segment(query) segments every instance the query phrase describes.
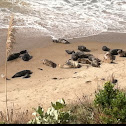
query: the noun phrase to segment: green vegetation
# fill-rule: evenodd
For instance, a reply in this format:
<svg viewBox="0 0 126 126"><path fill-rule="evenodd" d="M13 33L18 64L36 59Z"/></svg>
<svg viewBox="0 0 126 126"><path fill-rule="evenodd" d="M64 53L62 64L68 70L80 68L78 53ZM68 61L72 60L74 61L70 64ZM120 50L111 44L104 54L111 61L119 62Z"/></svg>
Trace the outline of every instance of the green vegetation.
<svg viewBox="0 0 126 126"><path fill-rule="evenodd" d="M103 90L100 90L98 94L97 93L94 101L94 103L98 110L99 108L101 112L101 116L100 116L102 123L109 124L114 124L125 123L126 121L126 97L125 93L122 92L117 89L114 89L114 84L111 84L110 82L106 82L108 83L105 83L104 88Z"/></svg>
<svg viewBox="0 0 126 126"><path fill-rule="evenodd" d="M80 104L68 105L67 107L64 100L57 101L55 104L51 103L52 105L52 107L48 109L48 110L44 115L44 110L39 106L37 110L33 113L35 116L36 117L32 120L28 122L31 124L67 124L65 123L74 124L121 124L126 122L126 98L125 93L122 92L117 89L114 88L114 84L110 83L111 82L106 82L103 89L98 91L98 93L96 93L95 98L93 103L85 102L86 101L81 101Z"/></svg>
<svg viewBox="0 0 126 126"><path fill-rule="evenodd" d="M33 110L36 112L32 113L33 116L29 118L28 119L28 115L32 115L27 113L25 117L23 113L20 118L16 118L16 123L19 124L23 123L32 124L125 124L126 122L126 96L124 92L114 87L115 85L110 82L106 82L104 85L103 89L99 90L95 95L94 101L93 102L89 102L89 97L83 96L83 98L82 99L78 99L79 101L79 103L77 103L66 105L64 99L59 100L55 103L51 103L51 107L49 108L48 108L47 112L44 112L43 108L40 106L36 109ZM1 120L0 120L1 123L7 121ZM15 121L13 120L11 123L12 123ZM31 121L26 121L29 120Z"/></svg>
<svg viewBox="0 0 126 126"><path fill-rule="evenodd" d="M28 122L28 124L64 124L69 123L71 116L70 111L65 111L61 110L66 106L64 99L60 99L62 100L58 100L55 104L53 103L51 103L52 107L50 109L49 107L47 111L45 114L43 108L39 106L36 110L35 108L35 112L32 114L36 117L34 119Z"/></svg>

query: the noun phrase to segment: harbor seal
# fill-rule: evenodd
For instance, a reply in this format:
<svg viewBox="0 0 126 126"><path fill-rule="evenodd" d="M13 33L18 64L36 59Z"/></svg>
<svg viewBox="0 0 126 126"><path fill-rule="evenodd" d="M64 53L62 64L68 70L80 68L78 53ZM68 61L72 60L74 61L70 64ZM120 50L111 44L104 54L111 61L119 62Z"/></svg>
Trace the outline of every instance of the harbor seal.
<svg viewBox="0 0 126 126"><path fill-rule="evenodd" d="M111 63L113 63L113 60L115 60L115 56L110 53L112 52L107 52L104 56L104 62Z"/></svg>
<svg viewBox="0 0 126 126"><path fill-rule="evenodd" d="M70 59L69 60L65 62L66 63L62 65L58 64L59 67L62 68L80 68L82 66L76 61L74 61Z"/></svg>
<svg viewBox="0 0 126 126"><path fill-rule="evenodd" d="M76 52L74 50L70 51L71 50L65 50L67 54L71 54Z"/></svg>
<svg viewBox="0 0 126 126"><path fill-rule="evenodd" d="M87 60L89 59L82 58L78 58L78 63L87 64L91 64L91 61Z"/></svg>
<svg viewBox="0 0 126 126"><path fill-rule="evenodd" d="M78 50L82 51L86 51L86 47L84 46L78 46Z"/></svg>
<svg viewBox="0 0 126 126"><path fill-rule="evenodd" d="M93 55L91 54L86 54L82 52L75 52L77 53L72 53L71 58L73 61L77 61L78 58L88 58L88 57Z"/></svg>
<svg viewBox="0 0 126 126"><path fill-rule="evenodd" d="M32 55L31 57L28 53L26 53L22 56L22 60L25 61L30 61L28 60L32 59Z"/></svg>
<svg viewBox="0 0 126 126"><path fill-rule="evenodd" d="M9 56L7 59L7 61L9 61L19 58L20 54L21 53L14 53L10 55Z"/></svg>
<svg viewBox="0 0 126 126"><path fill-rule="evenodd" d="M99 62L101 62L101 60L92 55L87 58L91 61L96 60Z"/></svg>
<svg viewBox="0 0 126 126"><path fill-rule="evenodd" d="M126 51L124 51L120 49L120 50L117 51L120 57L126 57Z"/></svg>
<svg viewBox="0 0 126 126"><path fill-rule="evenodd" d="M110 50L107 46L103 46L102 49L104 51L110 51Z"/></svg>
<svg viewBox="0 0 126 126"><path fill-rule="evenodd" d="M52 60L45 59L41 61L44 62L42 63L53 68L56 68L57 64L51 61Z"/></svg>
<svg viewBox="0 0 126 126"><path fill-rule="evenodd" d="M33 72L29 70L24 70L19 72L18 72L13 76L11 77L13 78L22 77L25 76L23 77L28 76L30 77L30 74L34 73Z"/></svg>
<svg viewBox="0 0 126 126"><path fill-rule="evenodd" d="M119 49L112 49L114 50L110 50L110 53L113 55L118 55L118 50L121 50Z"/></svg>
<svg viewBox="0 0 126 126"><path fill-rule="evenodd" d="M71 68L80 68L81 66L78 62L72 61L70 58L67 62L66 60L66 64Z"/></svg>
<svg viewBox="0 0 126 126"><path fill-rule="evenodd" d="M101 60L92 55L88 57L89 61L90 61L92 66L95 67L100 67L101 63L100 64Z"/></svg>
<svg viewBox="0 0 126 126"><path fill-rule="evenodd" d="M56 38L51 40L55 43L56 43L69 44L71 43L65 39L60 38L58 39L57 39Z"/></svg>
<svg viewBox="0 0 126 126"><path fill-rule="evenodd" d="M20 51L20 54L23 54L28 53L27 50L24 50Z"/></svg>
<svg viewBox="0 0 126 126"><path fill-rule="evenodd" d="M101 63L100 64L99 60L95 59L91 61L91 65L94 67L100 67Z"/></svg>

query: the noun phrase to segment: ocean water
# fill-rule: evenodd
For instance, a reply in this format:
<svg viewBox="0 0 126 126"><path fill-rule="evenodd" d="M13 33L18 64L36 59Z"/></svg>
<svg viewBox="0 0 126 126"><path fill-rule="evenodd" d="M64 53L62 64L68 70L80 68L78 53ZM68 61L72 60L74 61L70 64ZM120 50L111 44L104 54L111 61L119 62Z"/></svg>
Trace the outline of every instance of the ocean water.
<svg viewBox="0 0 126 126"><path fill-rule="evenodd" d="M0 0L0 28L7 28L10 16L13 13L15 16L15 27L20 28L33 28L37 30L40 30L42 35L52 36L58 38L75 38L94 35L99 34L103 32L113 32L126 33L126 0Z"/></svg>

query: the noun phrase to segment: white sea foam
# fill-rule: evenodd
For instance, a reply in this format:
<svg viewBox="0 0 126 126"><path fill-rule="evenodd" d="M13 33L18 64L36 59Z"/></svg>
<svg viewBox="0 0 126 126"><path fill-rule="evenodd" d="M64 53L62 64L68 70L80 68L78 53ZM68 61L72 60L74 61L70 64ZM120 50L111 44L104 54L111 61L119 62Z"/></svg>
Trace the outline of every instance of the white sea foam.
<svg viewBox="0 0 126 126"><path fill-rule="evenodd" d="M43 36L44 35L48 35L53 36L57 38L72 38L85 36L89 36L99 34L103 32L121 32L125 33L126 31L126 0L1 0L0 3L0 28L3 28L8 26L9 17L11 13L15 13L16 27L33 27L33 28L41 30Z"/></svg>

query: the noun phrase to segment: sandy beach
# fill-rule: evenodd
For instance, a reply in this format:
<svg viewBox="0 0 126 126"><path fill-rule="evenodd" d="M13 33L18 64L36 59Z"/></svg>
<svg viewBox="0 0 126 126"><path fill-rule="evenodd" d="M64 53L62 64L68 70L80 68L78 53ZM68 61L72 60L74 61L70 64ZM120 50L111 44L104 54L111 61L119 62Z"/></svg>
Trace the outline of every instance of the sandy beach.
<svg viewBox="0 0 126 126"><path fill-rule="evenodd" d="M103 86L104 82L106 82L110 77L113 74L118 81L117 86L122 89L126 88L125 81L126 83L126 58L122 57L116 56L116 60L111 64L102 62L100 68L96 68L89 65L84 65L80 68L63 69L58 67L54 68L49 67L42 64L42 59L48 59L58 64L64 64L66 60L70 59L72 57L66 53L65 50L73 50L77 51L78 45L83 45L92 51L88 52L100 59L103 60L104 51L102 51L102 46L106 46L112 49L122 49L126 51L126 34L116 33L104 33L100 35L93 36L82 38L77 38L69 40L71 44L62 44L52 43L51 37L43 37L38 30L35 35L32 30L31 34L27 33L17 33L16 38L17 43L16 43L14 48L14 52L18 52L22 50L27 49L30 55L34 56L30 61L26 62L19 58L13 61L8 62L8 78L12 80L7 80L8 90L8 105L10 109L13 108L24 111L27 110L32 111L33 106L35 108L39 105L43 106L45 110L49 107L51 102L54 102L59 99L64 98L67 104L72 102L76 102L77 99L82 97L83 95L90 96L91 99L93 99L95 95L95 91L96 91ZM0 67L0 75L4 73L4 50L5 48L4 43L6 40L6 30L0 30L1 36L0 45L0 60L1 58ZM4 80L0 77L0 111L3 111L5 108L5 87ZM30 78L25 79L19 78L12 79L11 77L17 72L28 69L32 71L33 73ZM38 68L44 69L40 71ZM56 77L58 79L52 79Z"/></svg>

